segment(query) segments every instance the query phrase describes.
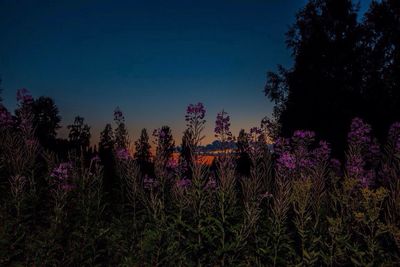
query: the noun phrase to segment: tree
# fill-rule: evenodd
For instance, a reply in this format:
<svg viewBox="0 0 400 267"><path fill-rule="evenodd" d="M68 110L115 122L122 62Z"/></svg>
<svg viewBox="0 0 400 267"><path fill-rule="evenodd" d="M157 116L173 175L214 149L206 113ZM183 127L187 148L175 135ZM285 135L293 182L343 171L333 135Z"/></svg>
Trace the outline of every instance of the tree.
<svg viewBox="0 0 400 267"><path fill-rule="evenodd" d="M238 156L237 161L237 170L239 174L247 176L250 174L251 161L250 157L248 153L249 149L249 137L247 133L246 133L244 129L241 129L238 136L237 141L237 152Z"/></svg>
<svg viewBox="0 0 400 267"><path fill-rule="evenodd" d="M329 141L337 151L343 151L347 132L351 119L356 116L362 115L361 87L363 76L362 68L363 64L362 29L357 20L357 7L349 0L310 0L307 4L297 15L296 21L287 34L287 45L291 49L294 60L294 66L290 69L286 69L279 65L277 72L268 72L265 89L265 93L271 101L275 102L274 115L281 127L280 134L288 137L297 129L308 129L317 132L320 137Z"/></svg>
<svg viewBox="0 0 400 267"><path fill-rule="evenodd" d="M34 100L32 104L33 119L33 123L35 131L35 134L39 141L44 147L48 148L54 144L56 139L57 131L60 127L59 122L60 124L61 119L58 108L54 102L52 98L42 96Z"/></svg>
<svg viewBox="0 0 400 267"><path fill-rule="evenodd" d="M128 132L126 128L124 115L123 114L121 110L117 107L114 112L114 122L116 123L115 136L115 144L116 148L127 148L129 144L128 137Z"/></svg>
<svg viewBox="0 0 400 267"><path fill-rule="evenodd" d="M113 145L114 147L114 137L113 130L111 124L106 124L105 128L104 129L100 134L99 149L100 153L102 151L112 151Z"/></svg>
<svg viewBox="0 0 400 267"><path fill-rule="evenodd" d="M156 152L157 158L162 159L166 161L171 157L174 151L175 147L175 142L174 142L171 130L169 126L162 126L161 129L156 129L153 134L156 140Z"/></svg>
<svg viewBox="0 0 400 267"><path fill-rule="evenodd" d="M141 134L139 138L135 143L135 152L134 157L138 163L143 174L149 174L151 170L150 171L151 161L151 154L150 149L151 147L149 143L149 137L146 128L142 129Z"/></svg>
<svg viewBox="0 0 400 267"><path fill-rule="evenodd" d="M376 135L382 140L387 133L389 125L395 121L400 119L400 29L400 2L395 0L384 0L380 1L373 1L369 9L365 15L363 26L364 30L364 36L363 43L365 59L364 58L363 97L364 103L363 110L365 111L364 116L370 123L373 127Z"/></svg>
<svg viewBox="0 0 400 267"><path fill-rule="evenodd" d="M69 134L69 141L73 148L77 150L79 154L82 151L86 151L90 144L90 138L91 136L90 131L90 127L86 124L84 124L84 118L79 116L76 116L72 125L67 126L70 131Z"/></svg>
<svg viewBox="0 0 400 267"><path fill-rule="evenodd" d="M122 182L117 179L117 177L115 164L115 160L113 154L113 150L115 142L114 137L114 133L111 124L106 124L104 130L100 133L99 148L99 156L101 160L103 166L103 170L104 190L108 193L107 195L112 198L114 196L114 199L118 199L118 197L112 195L116 192L120 192L115 188L119 188L118 182Z"/></svg>

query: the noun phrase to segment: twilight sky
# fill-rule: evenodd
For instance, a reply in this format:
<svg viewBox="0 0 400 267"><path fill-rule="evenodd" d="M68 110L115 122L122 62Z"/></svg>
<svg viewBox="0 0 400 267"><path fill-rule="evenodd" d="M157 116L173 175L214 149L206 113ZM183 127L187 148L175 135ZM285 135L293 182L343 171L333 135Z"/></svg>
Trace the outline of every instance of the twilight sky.
<svg viewBox="0 0 400 267"><path fill-rule="evenodd" d="M141 128L148 128L150 134L154 128L164 125L172 126L174 137L179 141L185 125L184 120L185 107L190 103L203 102L207 110L206 143L212 140L215 117L218 111L225 109L231 116L233 134L237 135L240 128L248 129L252 126L258 126L261 119L272 111L272 104L264 97L263 90L267 70L275 70L277 64L291 65L290 55L285 45L285 32L294 21L296 11L305 4L307 0L263 0L149 1L105 1L101 0L73 1L36 1L0 0L0 74L2 81L4 104L11 109L15 109L15 94L17 89L24 87L30 90L34 97L44 95L52 97L60 109L63 129L59 133L65 137L65 126L71 123L76 115L83 116L92 129L92 141L97 142L99 133L107 122L112 122L114 107L119 106L125 114L132 141L137 139ZM361 0L362 11L367 7L369 0Z"/></svg>

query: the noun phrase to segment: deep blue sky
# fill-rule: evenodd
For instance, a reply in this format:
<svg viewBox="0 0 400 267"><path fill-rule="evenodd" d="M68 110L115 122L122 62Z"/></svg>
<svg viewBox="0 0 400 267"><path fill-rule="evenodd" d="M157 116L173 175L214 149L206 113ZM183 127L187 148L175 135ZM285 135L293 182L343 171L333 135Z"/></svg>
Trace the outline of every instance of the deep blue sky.
<svg viewBox="0 0 400 267"><path fill-rule="evenodd" d="M125 114L132 139L136 139L141 128L146 127L149 131L165 124L173 126L173 133L179 138L184 128L184 114L187 104L202 101L207 109L207 142L213 138L212 132L216 113L223 108L231 115L233 132L236 136L240 128L250 128L271 112L272 104L267 101L262 92L267 71L275 69L277 64L291 66L290 52L286 49L284 33L294 21L296 11L305 4L307 0L288 0L164 1L26 1L0 0L0 68L5 105L11 109L15 108L15 93L18 88L24 87L29 89L35 97L45 95L54 98L61 112L63 126L71 123L75 115L82 115L92 127L94 139L98 139L98 134L105 124L112 121L114 108L119 105ZM361 8L365 9L369 0L363 0Z"/></svg>

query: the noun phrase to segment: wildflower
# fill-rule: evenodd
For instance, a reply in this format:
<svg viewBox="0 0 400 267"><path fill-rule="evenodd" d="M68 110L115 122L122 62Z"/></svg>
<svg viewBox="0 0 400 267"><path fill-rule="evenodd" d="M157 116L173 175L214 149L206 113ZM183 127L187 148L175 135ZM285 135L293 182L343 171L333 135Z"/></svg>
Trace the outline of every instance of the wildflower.
<svg viewBox="0 0 400 267"><path fill-rule="evenodd" d="M371 136L370 138L371 129L370 125L366 124L362 119L358 118L354 118L351 123L350 130L350 131L348 135L348 141L350 146L362 146L371 142Z"/></svg>
<svg viewBox="0 0 400 267"><path fill-rule="evenodd" d="M129 151L125 148L120 148L116 150L116 155L117 159L122 160L128 160L130 157Z"/></svg>
<svg viewBox="0 0 400 267"><path fill-rule="evenodd" d="M205 115L205 111L206 112L203 104L199 102L200 103L194 104L196 105L191 104L188 106L186 111L187 115L184 117L186 117L186 121L189 122L193 117L197 118L201 120L204 119Z"/></svg>
<svg viewBox="0 0 400 267"><path fill-rule="evenodd" d="M331 159L330 161L330 165L332 169L337 176L341 176L341 162L337 159Z"/></svg>
<svg viewBox="0 0 400 267"><path fill-rule="evenodd" d="M293 139L313 139L315 137L315 133L311 131L296 130L293 135Z"/></svg>
<svg viewBox="0 0 400 267"><path fill-rule="evenodd" d="M230 131L230 118L227 112L223 111L219 113L218 113L216 119L214 133L215 131L215 137L220 139L223 142L232 140L232 134Z"/></svg>
<svg viewBox="0 0 400 267"><path fill-rule="evenodd" d="M209 189L212 190L216 189L217 185L217 183L214 177L210 177L205 187L205 189Z"/></svg>
<svg viewBox="0 0 400 267"><path fill-rule="evenodd" d="M277 139L273 146L273 149L274 153L279 154L283 153L285 151L290 150L290 140L282 137Z"/></svg>
<svg viewBox="0 0 400 267"><path fill-rule="evenodd" d="M176 186L179 188L184 189L188 188L191 184L191 180L190 180L185 177L181 179L176 181Z"/></svg>
<svg viewBox="0 0 400 267"><path fill-rule="evenodd" d="M320 141L319 143L319 147L315 149L313 153L314 153L314 157L319 161L327 161L329 158L331 150L330 149L329 144L325 141Z"/></svg>
<svg viewBox="0 0 400 267"><path fill-rule="evenodd" d="M74 188L74 186L71 182L71 180L72 164L68 162L66 163L60 163L52 172L50 176L54 178L54 182L58 188L62 190L63 191L69 191Z"/></svg>
<svg viewBox="0 0 400 267"><path fill-rule="evenodd" d="M171 159L168 159L166 166L168 168L174 170L178 168L178 164L179 165L177 160L173 158L169 158Z"/></svg>
<svg viewBox="0 0 400 267"><path fill-rule="evenodd" d="M281 154L277 161L278 167L282 167L287 169L292 170L296 168L296 160L294 156L288 152L285 152Z"/></svg>

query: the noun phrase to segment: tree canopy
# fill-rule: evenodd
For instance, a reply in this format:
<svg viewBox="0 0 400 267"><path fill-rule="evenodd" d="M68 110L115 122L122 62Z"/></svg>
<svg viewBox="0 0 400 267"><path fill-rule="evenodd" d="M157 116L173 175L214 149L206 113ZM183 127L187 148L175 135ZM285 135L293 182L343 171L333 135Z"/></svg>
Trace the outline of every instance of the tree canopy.
<svg viewBox="0 0 400 267"><path fill-rule="evenodd" d="M376 135L381 138L386 134L390 123L400 118L400 99L399 80L400 60L400 17L399 2L391 0L373 1L369 9L362 20L358 19L358 6L350 0L310 0L303 9L298 12L295 22L287 33L287 43L295 63L291 68L278 67L277 72L268 72L265 90L266 96L275 103L273 115L280 126L280 135L289 136L297 129L308 129L316 131L319 137L330 142L337 151L342 151L345 143L346 134L352 118L358 116L362 117L377 129Z"/></svg>

